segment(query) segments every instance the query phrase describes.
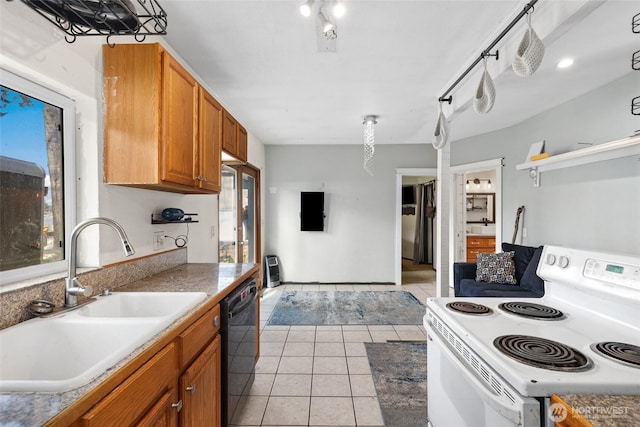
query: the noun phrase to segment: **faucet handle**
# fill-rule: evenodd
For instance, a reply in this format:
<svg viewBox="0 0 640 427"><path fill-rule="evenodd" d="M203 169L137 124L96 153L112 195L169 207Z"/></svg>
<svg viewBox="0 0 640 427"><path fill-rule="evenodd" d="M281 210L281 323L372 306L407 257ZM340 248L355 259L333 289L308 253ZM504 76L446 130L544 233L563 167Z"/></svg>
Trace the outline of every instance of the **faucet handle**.
<svg viewBox="0 0 640 427"><path fill-rule="evenodd" d="M77 286L71 287L68 289L68 293L72 295L90 297L93 293L93 287L90 285L83 286L79 284L76 279L75 284Z"/></svg>

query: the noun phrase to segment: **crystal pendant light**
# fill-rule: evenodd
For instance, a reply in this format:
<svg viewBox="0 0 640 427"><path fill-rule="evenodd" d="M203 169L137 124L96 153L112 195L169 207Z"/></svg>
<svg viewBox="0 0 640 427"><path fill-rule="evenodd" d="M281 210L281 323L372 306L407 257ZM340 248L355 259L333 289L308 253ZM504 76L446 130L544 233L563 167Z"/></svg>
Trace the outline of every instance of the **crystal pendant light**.
<svg viewBox="0 0 640 427"><path fill-rule="evenodd" d="M375 152L374 139L374 126L377 122L376 120L376 116L370 115L365 117L363 122L364 128L363 136L364 142L364 161L363 165L365 170L369 175L373 176L373 157Z"/></svg>

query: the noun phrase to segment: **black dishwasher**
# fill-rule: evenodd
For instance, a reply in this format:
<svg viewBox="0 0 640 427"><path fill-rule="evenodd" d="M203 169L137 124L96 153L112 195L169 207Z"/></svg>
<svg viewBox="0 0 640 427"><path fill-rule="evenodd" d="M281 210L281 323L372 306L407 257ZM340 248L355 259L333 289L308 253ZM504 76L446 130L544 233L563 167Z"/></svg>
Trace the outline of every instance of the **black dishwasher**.
<svg viewBox="0 0 640 427"><path fill-rule="evenodd" d="M222 416L222 426L229 426L240 399L252 385L255 377L255 359L257 350L256 331L256 308L257 288L256 279L252 278L246 281L224 299L221 303L221 311L222 323L221 327L222 343L222 406L221 410Z"/></svg>

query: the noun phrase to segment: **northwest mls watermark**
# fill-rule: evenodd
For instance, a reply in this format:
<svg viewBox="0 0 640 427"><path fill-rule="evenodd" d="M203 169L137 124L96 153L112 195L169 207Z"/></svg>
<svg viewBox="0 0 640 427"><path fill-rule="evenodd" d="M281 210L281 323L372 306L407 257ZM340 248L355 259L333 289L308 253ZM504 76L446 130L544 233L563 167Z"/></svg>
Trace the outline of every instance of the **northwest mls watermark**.
<svg viewBox="0 0 640 427"><path fill-rule="evenodd" d="M568 409L563 405L559 403L552 403L550 407L549 417L555 422L561 422L568 418L570 419L579 416L592 420L601 419L623 419L629 417L632 408L624 406L580 406L572 407Z"/></svg>

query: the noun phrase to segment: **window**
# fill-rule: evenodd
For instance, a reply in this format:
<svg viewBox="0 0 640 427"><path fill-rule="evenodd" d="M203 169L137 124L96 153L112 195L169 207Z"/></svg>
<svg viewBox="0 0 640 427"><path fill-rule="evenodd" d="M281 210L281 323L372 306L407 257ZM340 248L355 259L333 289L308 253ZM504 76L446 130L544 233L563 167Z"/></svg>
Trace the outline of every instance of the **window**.
<svg viewBox="0 0 640 427"><path fill-rule="evenodd" d="M0 205L0 285L65 270L65 234L71 230L75 221L74 173L74 127L75 110L73 101L59 94L4 70L0 70Z"/></svg>

